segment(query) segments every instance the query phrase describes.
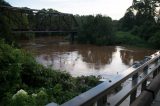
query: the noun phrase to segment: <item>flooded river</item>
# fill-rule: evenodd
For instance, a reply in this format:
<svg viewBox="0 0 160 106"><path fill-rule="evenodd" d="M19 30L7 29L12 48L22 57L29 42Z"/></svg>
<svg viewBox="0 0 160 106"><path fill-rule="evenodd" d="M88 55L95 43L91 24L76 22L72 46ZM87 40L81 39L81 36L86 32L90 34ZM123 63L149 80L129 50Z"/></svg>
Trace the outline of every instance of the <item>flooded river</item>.
<svg viewBox="0 0 160 106"><path fill-rule="evenodd" d="M70 73L71 75L75 77L84 75L86 76L91 75L100 76L105 79L108 79L124 71L132 65L134 61L142 60L144 57L150 55L156 51L153 50L138 48L119 46L104 46L84 45L76 44L72 45L62 42L61 43L54 39L54 37L40 37L33 40L27 41L23 41L21 44L24 49L33 53L34 54L37 61L45 66L51 67L62 71L66 71Z"/></svg>

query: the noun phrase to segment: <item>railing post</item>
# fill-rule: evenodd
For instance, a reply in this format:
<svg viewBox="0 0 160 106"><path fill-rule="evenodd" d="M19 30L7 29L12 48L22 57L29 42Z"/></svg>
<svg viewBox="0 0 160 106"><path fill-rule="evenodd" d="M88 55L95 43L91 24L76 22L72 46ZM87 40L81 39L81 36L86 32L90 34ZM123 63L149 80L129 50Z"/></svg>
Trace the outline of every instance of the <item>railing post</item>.
<svg viewBox="0 0 160 106"><path fill-rule="evenodd" d="M141 89L141 93L145 88L146 90L147 81L146 79L142 84Z"/></svg>
<svg viewBox="0 0 160 106"><path fill-rule="evenodd" d="M158 67L153 73L153 78L155 78L158 73ZM155 61L155 65L158 65L158 60L160 59L156 59Z"/></svg>
<svg viewBox="0 0 160 106"><path fill-rule="evenodd" d="M147 78L142 84L141 90L142 92L145 88L146 89L147 82ZM148 71L148 64L145 68L144 66L143 73L147 73Z"/></svg>
<svg viewBox="0 0 160 106"><path fill-rule="evenodd" d="M97 106L106 106L107 102L107 95L104 96L97 101Z"/></svg>
<svg viewBox="0 0 160 106"><path fill-rule="evenodd" d="M131 93L130 98L130 104L136 99L137 89L137 88ZM138 73L137 73L133 75L132 78L132 84L137 83Z"/></svg>

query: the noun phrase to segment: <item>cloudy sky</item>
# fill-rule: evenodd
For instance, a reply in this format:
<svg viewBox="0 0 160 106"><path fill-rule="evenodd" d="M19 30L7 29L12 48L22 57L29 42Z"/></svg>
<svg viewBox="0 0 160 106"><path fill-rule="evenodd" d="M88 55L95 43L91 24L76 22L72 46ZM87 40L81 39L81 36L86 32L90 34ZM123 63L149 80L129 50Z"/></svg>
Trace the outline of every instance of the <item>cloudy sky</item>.
<svg viewBox="0 0 160 106"><path fill-rule="evenodd" d="M13 6L20 7L28 7L34 9L51 8L52 8L61 12L77 14L83 15L87 15L92 14L92 15L99 14L106 15L112 17L114 19L120 19L124 14L127 8L132 4L132 0L5 0L8 2Z"/></svg>

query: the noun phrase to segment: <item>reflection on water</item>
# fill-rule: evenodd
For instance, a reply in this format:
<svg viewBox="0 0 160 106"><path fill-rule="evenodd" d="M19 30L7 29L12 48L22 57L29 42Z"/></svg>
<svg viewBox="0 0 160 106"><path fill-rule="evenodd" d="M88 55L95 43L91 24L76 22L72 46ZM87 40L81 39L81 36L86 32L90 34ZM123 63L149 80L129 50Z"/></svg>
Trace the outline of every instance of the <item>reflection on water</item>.
<svg viewBox="0 0 160 106"><path fill-rule="evenodd" d="M47 38L39 39L41 38L37 39L33 42L27 43L29 42L25 42L23 46L26 50L32 51L35 55L38 62L46 66L48 66L52 67L56 69L64 70L68 72L73 76L89 75L93 75L97 76L99 75L106 79L119 74L120 73L124 71L129 67L131 66L134 61L140 60L144 58L144 56L150 55L156 51L144 49L133 48L118 46L104 46L102 47L90 45L76 45L62 44L48 43L52 40Z"/></svg>

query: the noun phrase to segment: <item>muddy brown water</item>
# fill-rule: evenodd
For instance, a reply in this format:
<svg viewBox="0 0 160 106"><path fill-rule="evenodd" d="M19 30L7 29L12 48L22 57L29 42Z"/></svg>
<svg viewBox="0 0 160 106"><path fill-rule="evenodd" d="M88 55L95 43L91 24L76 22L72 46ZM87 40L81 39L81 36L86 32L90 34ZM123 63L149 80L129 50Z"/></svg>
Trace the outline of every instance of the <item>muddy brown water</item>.
<svg viewBox="0 0 160 106"><path fill-rule="evenodd" d="M73 76L75 77L84 75L85 76L93 75L97 76L101 76L104 79L109 79L113 76L115 76L124 71L132 65L134 61L138 61L144 59L144 56L148 56L157 51L148 49L131 47L119 46L102 46L88 45L74 44L72 45L68 43L64 42L60 42L58 38L52 37L39 37L32 40L24 40L20 43L23 49L24 49L33 53L34 54L37 61L45 66L55 69L68 72Z"/></svg>

